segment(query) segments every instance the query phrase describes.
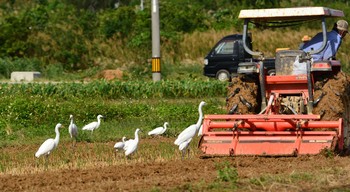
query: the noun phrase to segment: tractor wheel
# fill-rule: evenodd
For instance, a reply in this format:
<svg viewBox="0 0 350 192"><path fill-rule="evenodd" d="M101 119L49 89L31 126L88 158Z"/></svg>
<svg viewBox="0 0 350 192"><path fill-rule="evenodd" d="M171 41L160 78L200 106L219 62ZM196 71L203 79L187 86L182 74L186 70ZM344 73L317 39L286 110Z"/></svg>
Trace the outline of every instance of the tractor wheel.
<svg viewBox="0 0 350 192"><path fill-rule="evenodd" d="M325 121L329 120L334 121L339 120L339 118L343 118L344 134L344 147L349 149L350 141L350 76L340 71L339 73L327 79L321 80L316 82L315 85L314 100L316 101L321 98L317 104L316 103L313 110L313 114L317 114L321 115L321 120L325 120Z"/></svg>
<svg viewBox="0 0 350 192"><path fill-rule="evenodd" d="M344 108L343 116L344 136L344 147L349 151L346 153L350 154L350 95L350 91L348 88L346 96L345 94L343 98Z"/></svg>

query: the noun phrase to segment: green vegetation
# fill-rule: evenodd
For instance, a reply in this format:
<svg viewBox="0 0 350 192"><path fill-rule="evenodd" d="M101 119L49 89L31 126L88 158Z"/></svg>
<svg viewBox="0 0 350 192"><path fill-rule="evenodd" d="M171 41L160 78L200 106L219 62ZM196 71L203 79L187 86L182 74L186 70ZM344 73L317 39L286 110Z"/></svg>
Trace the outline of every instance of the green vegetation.
<svg viewBox="0 0 350 192"><path fill-rule="evenodd" d="M101 114L107 117L104 121L101 129L97 131L94 139L98 141L109 141L128 133L132 133L135 128L140 127L147 131L168 121L172 128L167 134L174 136L180 130L191 122L196 122L198 115L198 105L202 99L209 103L205 110L206 113L224 113L223 105L224 107L225 83L214 81L203 82L189 81L164 81L155 83L151 82L121 82L93 81L89 83L58 83L2 84L0 91L2 101L0 105L0 116L5 117L0 120L0 135L1 145L6 145L10 143L23 142L25 138L34 141L38 138L53 134L53 127L59 122L68 127L69 118L70 113L74 115L76 121L80 128L91 121L95 121L97 115ZM108 134L114 129L127 130L119 132L117 135ZM85 137L80 139L89 139Z"/></svg>
<svg viewBox="0 0 350 192"><path fill-rule="evenodd" d="M187 98L210 97L224 97L226 93L226 83L217 81L200 81L178 80L173 80L154 82L130 81L125 82L119 81L106 81L103 80L99 81L92 81L88 83L71 82L59 83L39 83L17 84L2 83L0 95L4 97L7 96L14 96L18 97L18 95L35 96L39 95L44 98L53 97L53 98L68 99L72 98L81 99L97 98L110 99L136 99L159 98Z"/></svg>
<svg viewBox="0 0 350 192"><path fill-rule="evenodd" d="M237 169L231 164L228 162L223 162L217 165L218 174L217 181L218 182L229 183L231 189L235 189L237 187L238 177L239 179Z"/></svg>

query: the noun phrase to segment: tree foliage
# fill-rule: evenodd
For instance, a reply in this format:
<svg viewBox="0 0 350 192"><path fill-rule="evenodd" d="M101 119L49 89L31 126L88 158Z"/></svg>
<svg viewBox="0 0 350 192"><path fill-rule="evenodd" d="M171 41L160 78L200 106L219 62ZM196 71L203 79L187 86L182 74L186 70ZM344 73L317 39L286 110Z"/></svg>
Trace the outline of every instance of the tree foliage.
<svg viewBox="0 0 350 192"><path fill-rule="evenodd" d="M142 65L147 61L151 47L151 0L144 0L144 9L140 11L140 0L129 1L125 0L106 0L102 1L94 0L67 0L63 1L55 0L38 0L34 1L18 0L0 2L0 49L0 56L5 59L11 61L22 58L41 63L38 70L42 71L53 65L61 65L63 70L70 72L88 69L94 67L101 67L110 66L119 61L121 56L127 57L130 63L135 62ZM281 0L169 0L165 1L159 0L160 12L161 43L169 45L166 51L173 52L175 61L180 41L184 34L192 33L196 31L219 30L237 28L241 28L242 22L237 18L240 8L260 8L306 6L324 6L341 9L348 15L350 11L347 1L341 0L329 2L324 0L305 0L301 1ZM2 76L7 76L9 70L3 70ZM133 54L128 55L129 51Z"/></svg>

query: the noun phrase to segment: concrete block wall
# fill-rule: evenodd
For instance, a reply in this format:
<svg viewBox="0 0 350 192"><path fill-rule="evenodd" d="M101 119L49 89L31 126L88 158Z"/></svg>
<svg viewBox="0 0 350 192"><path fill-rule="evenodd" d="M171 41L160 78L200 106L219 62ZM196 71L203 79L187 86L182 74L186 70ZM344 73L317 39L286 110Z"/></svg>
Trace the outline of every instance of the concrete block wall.
<svg viewBox="0 0 350 192"><path fill-rule="evenodd" d="M41 77L41 73L36 71L15 71L11 73L11 81L14 82L18 82L23 81L30 82L37 78L39 78Z"/></svg>

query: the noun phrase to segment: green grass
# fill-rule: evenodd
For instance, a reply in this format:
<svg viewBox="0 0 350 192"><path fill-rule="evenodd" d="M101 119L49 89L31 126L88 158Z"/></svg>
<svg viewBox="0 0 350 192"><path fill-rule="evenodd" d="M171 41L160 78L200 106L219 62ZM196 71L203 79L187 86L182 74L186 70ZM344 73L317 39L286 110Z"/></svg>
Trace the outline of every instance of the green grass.
<svg viewBox="0 0 350 192"><path fill-rule="evenodd" d="M110 141L114 137L120 137L132 133L137 127L148 131L161 125L167 120L170 124L170 129L167 133L169 137L174 136L184 127L196 122L198 115L198 104L203 100L208 103L204 110L208 113L224 114L224 98L226 87L226 83L215 81L204 81L172 80L174 81L148 82L138 81L134 82L104 81L94 81L87 83L68 82L55 84L51 83L12 84L6 83L1 84L0 93L2 100L0 104L0 116L6 117L0 120L0 147L28 142L33 143L38 138L42 139L54 134L54 128L57 123L61 123L68 128L70 114L74 115L76 123L80 128L86 124L96 120L96 116L100 114L106 117L103 121L100 128L94 134L94 140L98 142ZM79 139L92 140L84 132Z"/></svg>

